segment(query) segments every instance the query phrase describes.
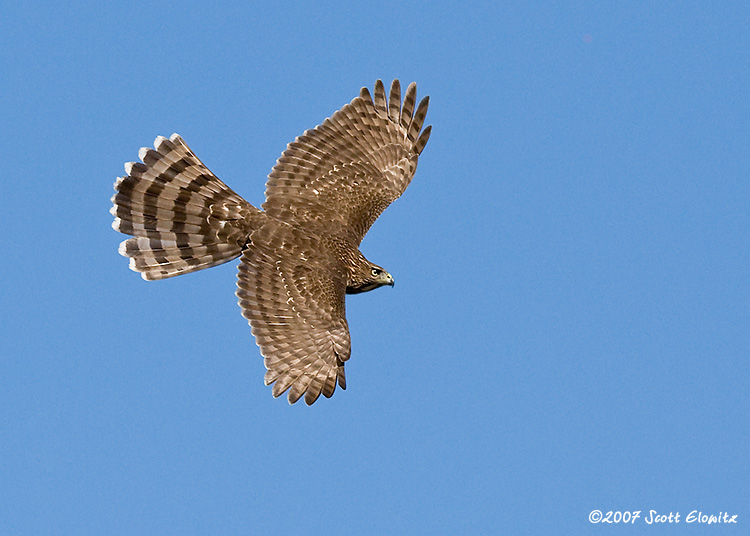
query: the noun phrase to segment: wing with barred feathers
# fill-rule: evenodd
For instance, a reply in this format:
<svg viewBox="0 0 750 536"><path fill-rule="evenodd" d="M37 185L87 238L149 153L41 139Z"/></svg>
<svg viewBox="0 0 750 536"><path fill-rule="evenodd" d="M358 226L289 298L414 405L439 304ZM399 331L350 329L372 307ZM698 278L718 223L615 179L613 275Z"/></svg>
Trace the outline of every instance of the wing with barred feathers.
<svg viewBox="0 0 750 536"><path fill-rule="evenodd" d="M265 384L273 384L272 394L276 398L288 390L288 401L293 404L304 395L307 405L314 403L320 395L331 398L337 385L346 389L344 366L350 355L350 338L345 313L346 272L326 251L319 238L307 234L302 230L271 220L251 235L251 239L243 253L239 269L237 294L243 316L248 319L267 368Z"/></svg>
<svg viewBox="0 0 750 536"><path fill-rule="evenodd" d="M427 96L416 106L416 83L409 84L402 105L399 80L393 80L388 98L382 81L378 80L372 98L367 88L362 88L361 94L315 128L307 131L288 146L269 175L266 187L266 200L262 207L270 216L316 232L343 237L358 245L372 224L388 205L402 194L415 174L418 157L430 137L431 127L422 128L429 101Z"/></svg>

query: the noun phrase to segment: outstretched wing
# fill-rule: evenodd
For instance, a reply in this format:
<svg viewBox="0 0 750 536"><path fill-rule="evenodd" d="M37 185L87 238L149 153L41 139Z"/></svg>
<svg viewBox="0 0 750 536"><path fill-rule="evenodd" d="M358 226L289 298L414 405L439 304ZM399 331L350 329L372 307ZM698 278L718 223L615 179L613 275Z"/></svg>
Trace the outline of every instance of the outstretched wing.
<svg viewBox="0 0 750 536"><path fill-rule="evenodd" d="M332 397L337 384L345 390L344 362L350 357L350 338L345 313L346 272L327 257L318 240L298 229L272 222L251 235L251 241L241 258L237 294L243 316L248 319L267 368L265 379L266 385L274 383L272 394L277 397L289 389L288 401L293 404L304 394L307 405L314 403L321 393L326 397Z"/></svg>
<svg viewBox="0 0 750 536"><path fill-rule="evenodd" d="M358 245L372 224L388 205L402 194L414 176L418 158L429 138L431 127L422 128L430 98L425 97L415 109L416 83L408 85L402 106L399 80L393 80L388 99L382 82L377 80L373 99L366 88L362 88L360 95L315 128L307 131L288 146L269 175L266 187L266 200L262 207L268 214L280 220L321 233L344 237Z"/></svg>

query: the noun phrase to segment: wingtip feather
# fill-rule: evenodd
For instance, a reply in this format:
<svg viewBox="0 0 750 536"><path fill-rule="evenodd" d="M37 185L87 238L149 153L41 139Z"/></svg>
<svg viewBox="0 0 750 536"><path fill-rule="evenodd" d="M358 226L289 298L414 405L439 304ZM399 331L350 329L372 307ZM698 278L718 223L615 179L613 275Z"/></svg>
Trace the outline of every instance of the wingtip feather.
<svg viewBox="0 0 750 536"><path fill-rule="evenodd" d="M415 142L414 150L416 154L420 154L423 150L431 135L432 125L428 125L422 132L416 143Z"/></svg>
<svg viewBox="0 0 750 536"><path fill-rule="evenodd" d="M391 84L389 99L389 105L388 109L391 120L398 122L400 117L401 105L401 94L400 83L398 79L394 79Z"/></svg>
<svg viewBox="0 0 750 536"><path fill-rule="evenodd" d="M384 85L381 79L377 79L374 90L374 103L376 111L382 116L387 116L388 112L387 110L388 106L387 104L385 90Z"/></svg>
<svg viewBox="0 0 750 536"><path fill-rule="evenodd" d="M425 96L420 102L413 117L407 133L407 137L410 141L415 142L424 122L429 104L429 96Z"/></svg>

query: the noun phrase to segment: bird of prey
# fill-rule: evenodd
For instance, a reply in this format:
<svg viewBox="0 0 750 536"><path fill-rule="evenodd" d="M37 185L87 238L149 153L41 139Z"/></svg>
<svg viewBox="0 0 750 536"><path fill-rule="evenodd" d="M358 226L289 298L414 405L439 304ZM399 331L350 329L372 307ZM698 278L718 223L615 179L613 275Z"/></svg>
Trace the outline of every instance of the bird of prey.
<svg viewBox="0 0 750 536"><path fill-rule="evenodd" d="M125 164L126 175L116 180L112 200L113 229L132 236L120 244L119 253L129 258L130 268L147 280L162 279L207 268L241 257L236 291L242 313L248 321L264 359L266 385L273 384L272 393L275 398L287 391L291 405L303 396L309 406L322 395L331 398L337 385L346 389L344 364L350 358L350 337L345 312L345 295L364 292L395 283L390 273L365 258L358 248L367 231L386 207L403 193L415 174L418 158L429 138L432 127L422 128L430 97L416 105L416 83L409 84L402 101L399 81L394 79L387 97L383 81L376 81L373 97L365 87L355 98L314 129L308 130L287 146L266 180L265 202L257 209L229 188L200 161L178 134L155 139L154 148L141 148L138 161Z"/></svg>

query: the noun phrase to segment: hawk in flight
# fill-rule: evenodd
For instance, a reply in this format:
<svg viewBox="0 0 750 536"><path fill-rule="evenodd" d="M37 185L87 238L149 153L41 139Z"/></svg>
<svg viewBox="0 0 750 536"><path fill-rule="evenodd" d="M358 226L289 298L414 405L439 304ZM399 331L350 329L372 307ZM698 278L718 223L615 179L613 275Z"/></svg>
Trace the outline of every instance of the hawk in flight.
<svg viewBox="0 0 750 536"><path fill-rule="evenodd" d="M207 268L241 257L236 292L243 315L249 322L267 369L265 380L275 398L287 391L290 404L304 396L308 406L322 395L331 398L337 385L346 389L344 364L350 358L350 338L345 312L345 295L369 291L395 282L386 270L364 258L358 247L378 215L405 191L416 171L418 158L429 138L432 127L422 128L430 99L426 97L416 106L416 83L409 84L402 101L399 81L394 79L387 97L383 82L377 80L372 97L367 88L320 125L290 142L269 175L262 209L254 207L229 188L200 161L179 135L155 138L154 149L142 148L138 156L143 161L125 164L126 175L116 180L112 200L113 229L132 236L120 244L119 252L130 259L130 267L147 280L162 279Z"/></svg>

